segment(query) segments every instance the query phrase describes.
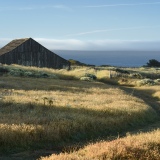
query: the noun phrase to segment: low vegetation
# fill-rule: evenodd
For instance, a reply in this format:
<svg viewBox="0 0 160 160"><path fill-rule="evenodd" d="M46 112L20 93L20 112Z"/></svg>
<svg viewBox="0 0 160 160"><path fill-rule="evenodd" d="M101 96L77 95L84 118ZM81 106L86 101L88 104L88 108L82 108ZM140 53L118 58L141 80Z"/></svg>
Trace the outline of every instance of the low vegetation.
<svg viewBox="0 0 160 160"><path fill-rule="evenodd" d="M0 75L1 75L5 74L17 77L23 77L44 78L58 79L69 80L77 80L81 79L86 81L90 81L95 80L109 84L116 85L123 85L136 86L151 85L155 85L160 84L160 69L158 68L149 68L145 67L137 68L119 68L107 66L108 67L98 67L78 66L72 66L70 71L66 71L66 69L55 70L53 69L44 68L30 67L15 65L2 65L4 66L0 66Z"/></svg>
<svg viewBox="0 0 160 160"><path fill-rule="evenodd" d="M158 60L152 59L150 60L149 61L147 64L148 67L160 67L160 62Z"/></svg>
<svg viewBox="0 0 160 160"><path fill-rule="evenodd" d="M0 123L1 121L0 133L2 148L1 146L1 151L5 151L17 148L29 148L36 144L36 147L44 145L57 145L58 143L77 142L99 138L103 138L112 134L117 134L126 130L154 121L157 117L157 116L153 109L148 106L141 100L126 94L119 89L98 82L92 83L74 81L70 82L62 80L56 81L58 80L47 79L47 85L46 83L46 79L20 78L1 77L1 105L0 112L1 116Z"/></svg>
<svg viewBox="0 0 160 160"><path fill-rule="evenodd" d="M91 142L102 140L103 142L91 144L78 151L73 151L73 153L67 153L58 155L54 155L48 158L51 159L66 159L66 155L68 159L79 159L87 159L91 155L93 155L93 159L98 157L102 159L108 155L112 160L112 155L113 151L118 150L117 145L122 143L126 145L120 146L120 150L116 156L123 156L127 159L127 155L133 156L136 152L135 151L136 145L128 149L129 145L133 142L134 138L143 137L143 135L129 136L125 139L118 139L114 141L108 142L109 139L125 133L153 123L158 120L158 113L148 104L143 100L134 96L134 87L129 93L121 90L119 84L124 85L133 83L134 84L142 78L132 78L126 77L125 73L119 73L112 67L106 68L74 67L71 71L61 70L56 70L44 68L28 67L13 65L8 66L6 65L0 67L1 76L0 83L0 155L15 153L28 150L47 149L52 149L59 148L62 150L71 146L78 145L78 147L82 146ZM138 147L144 149L144 154L149 156L149 152L145 152L153 141L148 140L148 144L139 140ZM159 95L159 91L157 86L149 86L158 89L152 95L156 100ZM127 76L137 73L135 69L131 70L127 69ZM158 138L157 140L157 146L153 143L153 149L153 153L157 154L157 151L155 147L159 147ZM90 78L89 82L84 80L80 81L81 76ZM159 130L152 132L151 137L159 134ZM92 153L97 146L101 146L96 154ZM146 86L146 84L139 87L143 90ZM144 73L143 69L138 75ZM102 151L103 145L104 147L106 151ZM120 68L121 72L126 69ZM122 150L125 152L120 155ZM110 150L111 154L107 154ZM157 78L157 85L159 82Z"/></svg>
<svg viewBox="0 0 160 160"><path fill-rule="evenodd" d="M140 133L137 135L128 135L124 138L119 138L115 140L108 142L104 141L93 144L91 144L78 151L74 151L70 153L62 153L58 155L54 154L48 157L42 157L39 159L44 160L67 160L65 159L72 160L91 160L89 159L96 160L159 160L160 158L160 131L159 129L154 131L146 133Z"/></svg>

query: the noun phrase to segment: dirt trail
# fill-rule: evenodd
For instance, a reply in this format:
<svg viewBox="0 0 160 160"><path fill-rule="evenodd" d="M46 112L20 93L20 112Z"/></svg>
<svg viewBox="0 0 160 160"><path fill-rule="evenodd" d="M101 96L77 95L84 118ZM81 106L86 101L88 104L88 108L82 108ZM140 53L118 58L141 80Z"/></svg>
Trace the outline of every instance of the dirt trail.
<svg viewBox="0 0 160 160"><path fill-rule="evenodd" d="M154 130L160 128L160 101L151 96L153 95L149 94L151 92L147 92L144 90L142 90L138 88L125 87L121 86L119 88L123 90L129 94L130 94L141 99L145 101L145 103L152 107L156 112L159 116L159 120L152 124L150 124L147 126L142 127L128 132L132 133L130 134L135 134L141 132L146 132ZM0 159L5 160L35 160L41 157L42 156L48 156L54 153L57 154L61 152L61 150L57 149L59 150L54 149L56 150L41 150L31 151L23 152L15 154L10 155L8 156L0 157ZM120 137L124 137L125 136L125 132L124 134L120 135Z"/></svg>
<svg viewBox="0 0 160 160"><path fill-rule="evenodd" d="M129 94L141 99L147 104L153 108L160 117L160 100L152 96L152 92L153 92L152 88L146 87L146 89L137 88L125 87L120 87L120 89L121 89L128 93Z"/></svg>

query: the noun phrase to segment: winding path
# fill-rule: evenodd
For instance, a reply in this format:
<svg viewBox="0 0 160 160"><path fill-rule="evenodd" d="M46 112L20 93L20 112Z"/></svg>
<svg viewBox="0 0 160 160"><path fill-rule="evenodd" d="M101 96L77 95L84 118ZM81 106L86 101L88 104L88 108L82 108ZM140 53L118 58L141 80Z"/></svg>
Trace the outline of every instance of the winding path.
<svg viewBox="0 0 160 160"><path fill-rule="evenodd" d="M130 131L128 131L132 134L135 134L141 132L147 132L160 128L160 101L159 101L156 99L150 94L144 90L138 89L140 88L135 88L120 86L118 86L120 89L124 91L128 94L132 95L141 99L147 104L153 108L155 110L159 117L159 119L155 122L146 126ZM19 153L10 155L9 157L0 157L0 159L7 160L26 160L31 159L29 160L34 160L42 156L46 156L50 155L54 153L60 153L62 149L55 148L57 149L53 150L40 150L24 152ZM125 137L126 132L125 134L120 135L120 137ZM114 137L113 139L115 139Z"/></svg>

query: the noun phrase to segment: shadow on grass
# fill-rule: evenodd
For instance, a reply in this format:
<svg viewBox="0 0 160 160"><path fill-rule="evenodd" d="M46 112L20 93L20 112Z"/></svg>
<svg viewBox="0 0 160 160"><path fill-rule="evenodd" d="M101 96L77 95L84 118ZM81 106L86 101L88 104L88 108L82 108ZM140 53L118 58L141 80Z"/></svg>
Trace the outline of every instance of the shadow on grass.
<svg viewBox="0 0 160 160"><path fill-rule="evenodd" d="M1 125L0 132L0 155L11 154L24 151L41 149L48 150L56 150L58 153L64 150L69 150L72 148L79 148L91 142L94 142L100 140L108 140L115 139L119 135L123 135L127 132L137 129L145 124L153 122L155 118L149 111L146 114L142 113L134 113L131 117L128 112L119 110L115 112L111 111L97 111L88 109L80 108L72 108L60 106L47 106L35 104L27 103L29 104L17 104L13 102L5 103L0 101L0 111L1 115L0 124Z"/></svg>
<svg viewBox="0 0 160 160"><path fill-rule="evenodd" d="M131 88L122 86L118 87L126 92L126 93L134 96L141 99L147 104L154 109L159 116L160 116L160 99L156 97L153 97L153 94L157 92L156 91L152 89L142 89L144 90L136 88Z"/></svg>
<svg viewBox="0 0 160 160"><path fill-rule="evenodd" d="M92 87L99 89L97 88L106 89L111 88L111 86L106 86L108 85L98 82L91 82L81 81L81 82L74 80L61 80L45 78L40 78L36 79L36 78L12 77L1 77L0 85L0 89L9 89L22 90L22 89L27 91L30 90L37 90L42 91L40 90L51 91L58 91L77 92L90 92L86 90L90 88L94 88Z"/></svg>
<svg viewBox="0 0 160 160"><path fill-rule="evenodd" d="M107 140L116 139L118 135L125 136L126 132L129 132L135 130L137 131L141 128L149 123L151 123L157 118L151 113L153 112L147 111L146 113L136 112L131 115L126 111L116 110L115 112L109 110L105 111L97 111L89 109L81 108L75 108L60 106L46 106L34 103L20 104L11 101L6 103L0 100L0 126L0 155L5 154L9 154L16 153L24 151L30 151L42 149L43 150L53 150L59 153L65 149L67 151L73 148L79 148L91 142L102 140ZM107 89L112 87L103 84L98 84L98 86L96 82L81 82L81 84L76 81L68 81L48 79L38 79L13 77L9 77L10 79L7 77L2 77L1 82L0 88L2 89L29 90L33 89L37 90L56 91L78 92L83 92L87 89L92 87L97 88ZM37 157L44 154L40 153ZM152 128L152 129L156 129L156 126Z"/></svg>

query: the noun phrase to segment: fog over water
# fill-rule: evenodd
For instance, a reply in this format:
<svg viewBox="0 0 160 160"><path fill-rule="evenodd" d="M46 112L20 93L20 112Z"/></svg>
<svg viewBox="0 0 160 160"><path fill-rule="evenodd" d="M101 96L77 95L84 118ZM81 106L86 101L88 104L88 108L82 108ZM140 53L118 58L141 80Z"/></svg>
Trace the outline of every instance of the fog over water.
<svg viewBox="0 0 160 160"><path fill-rule="evenodd" d="M72 59L77 60L83 63L95 65L111 65L116 66L133 67L137 67L145 65L150 59L155 59L159 61L160 61L160 40L154 40L156 41L150 40L140 41L132 40L128 41L118 40L100 40L86 41L74 39L69 39L61 40L53 39L35 38L37 42L41 44L46 48L53 51L55 53L66 59ZM0 38L0 48L8 43L13 39L8 39Z"/></svg>
<svg viewBox="0 0 160 160"><path fill-rule="evenodd" d="M99 65L109 65L127 67L139 67L144 65L151 59L155 59L159 61L160 61L160 51L85 51L67 50L54 50L53 52L57 54L66 59L72 59L77 60L84 63L88 64Z"/></svg>

